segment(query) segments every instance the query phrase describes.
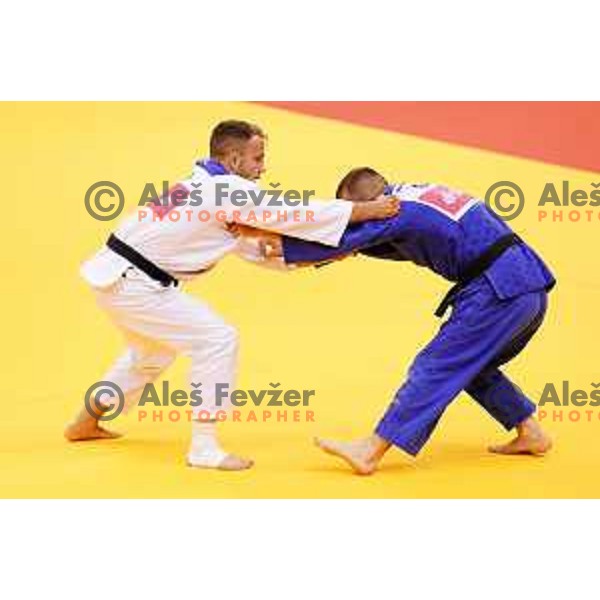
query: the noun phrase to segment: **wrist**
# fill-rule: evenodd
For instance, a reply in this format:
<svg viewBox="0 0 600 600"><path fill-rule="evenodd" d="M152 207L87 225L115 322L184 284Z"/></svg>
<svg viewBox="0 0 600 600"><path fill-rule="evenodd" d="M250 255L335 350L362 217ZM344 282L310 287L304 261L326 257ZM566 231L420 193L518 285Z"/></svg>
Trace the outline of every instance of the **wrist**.
<svg viewBox="0 0 600 600"><path fill-rule="evenodd" d="M352 202L352 210L350 218L350 222L356 222L361 221L366 219L368 215L368 207L366 203L356 202Z"/></svg>

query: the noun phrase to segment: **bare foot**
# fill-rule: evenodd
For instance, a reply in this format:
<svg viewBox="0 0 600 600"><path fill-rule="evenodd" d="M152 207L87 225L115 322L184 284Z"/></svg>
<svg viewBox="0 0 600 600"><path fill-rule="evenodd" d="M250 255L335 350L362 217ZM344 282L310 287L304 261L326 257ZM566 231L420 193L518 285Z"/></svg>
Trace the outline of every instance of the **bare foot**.
<svg viewBox="0 0 600 600"><path fill-rule="evenodd" d="M109 439L117 439L123 436L122 434L108 430L100 426L96 423L74 423L68 426L67 427L64 432L65 437L68 441L73 442L87 441Z"/></svg>
<svg viewBox="0 0 600 600"><path fill-rule="evenodd" d="M194 455L188 455L187 462L188 466L196 468L209 468L228 471L237 471L249 469L253 466L254 462L250 459L246 459L233 454L228 454L215 465L214 465L201 459L194 459Z"/></svg>
<svg viewBox="0 0 600 600"><path fill-rule="evenodd" d="M505 444L491 446L488 448L490 452L495 453L508 455L529 454L527 455L541 456L547 453L552 447L552 440L542 429L535 419L529 418L517 427L517 437L511 441Z"/></svg>
<svg viewBox="0 0 600 600"><path fill-rule="evenodd" d="M356 473L362 475L370 475L376 470L378 463L378 459L374 454L372 441L368 439L347 442L314 438L315 445L327 453L337 456L347 462Z"/></svg>

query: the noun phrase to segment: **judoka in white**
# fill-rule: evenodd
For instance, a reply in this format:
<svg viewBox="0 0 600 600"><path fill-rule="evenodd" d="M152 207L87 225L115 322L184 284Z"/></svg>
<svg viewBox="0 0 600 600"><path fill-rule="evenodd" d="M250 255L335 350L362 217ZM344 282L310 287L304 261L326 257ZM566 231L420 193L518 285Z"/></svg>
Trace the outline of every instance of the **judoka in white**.
<svg viewBox="0 0 600 600"><path fill-rule="evenodd" d="M200 410L211 419L193 421L191 445L186 459L190 466L237 470L252 466L252 461L224 451L219 444L214 415L228 407L215 402L216 384L235 389L238 337L235 327L227 323L202 301L185 293L178 284L208 270L229 252L239 250L239 240L227 225L232 221L246 223L251 210L256 218L255 227L332 246L337 246L348 223L391 216L398 211L398 201L388 198L372 203L350 203L338 200L325 201L311 200L298 206L273 207L230 201L233 189L259 193L260 189L254 182L264 173L265 136L257 126L241 121L225 121L214 127L210 142L210 159L197 162L190 178L179 183L177 187L190 195L195 190L201 190L202 204L148 208L142 206L114 232L108 244L82 266L82 275L92 288L100 305L125 336L127 348L101 379L119 385L129 405L136 400L146 384L155 381L180 353L191 357L190 383L202 384L202 404L194 408L196 418ZM94 410L84 407L73 423L67 426L65 436L70 441L114 438L119 435L100 426L99 419L111 405L99 396L92 404ZM226 200L218 186L228 184ZM172 220L171 210L180 210L180 218ZM226 221L216 215L224 211L230 216ZM153 212L161 212L159 220Z"/></svg>

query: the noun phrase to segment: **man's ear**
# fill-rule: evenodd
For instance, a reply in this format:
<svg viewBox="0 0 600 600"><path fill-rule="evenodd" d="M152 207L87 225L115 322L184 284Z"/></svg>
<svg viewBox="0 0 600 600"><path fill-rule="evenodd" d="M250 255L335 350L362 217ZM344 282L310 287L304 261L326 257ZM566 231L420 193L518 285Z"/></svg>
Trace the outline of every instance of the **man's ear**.
<svg viewBox="0 0 600 600"><path fill-rule="evenodd" d="M338 190L337 196L336 194L337 199L349 201L353 202L352 196L346 188L341 189L343 190Z"/></svg>
<svg viewBox="0 0 600 600"><path fill-rule="evenodd" d="M238 149L234 149L231 151L230 158L230 164L232 168L233 171L237 172L241 164L242 160L242 154Z"/></svg>

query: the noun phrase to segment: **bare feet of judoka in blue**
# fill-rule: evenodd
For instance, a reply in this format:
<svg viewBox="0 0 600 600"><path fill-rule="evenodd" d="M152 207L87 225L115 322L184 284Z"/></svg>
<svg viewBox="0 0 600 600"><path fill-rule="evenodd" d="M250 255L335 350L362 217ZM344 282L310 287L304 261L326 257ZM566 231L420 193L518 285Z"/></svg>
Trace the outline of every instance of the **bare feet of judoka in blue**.
<svg viewBox="0 0 600 600"><path fill-rule="evenodd" d="M532 417L530 417L516 427L517 431L517 437L506 444L490 446L489 451L493 453L510 455L523 454L527 454L537 456L541 456L547 453L552 447L552 440L542 429L539 423Z"/></svg>
<svg viewBox="0 0 600 600"><path fill-rule="evenodd" d="M328 453L343 459L359 475L369 475L374 473L387 450L391 447L390 443L376 435L353 441L343 441L315 438L314 441L317 447ZM517 431L517 437L508 443L489 447L489 451L494 453L510 455L524 454L538 456L542 456L552 449L552 440L543 430L539 424L533 417L530 417L516 427Z"/></svg>
<svg viewBox="0 0 600 600"><path fill-rule="evenodd" d="M376 435L367 438L348 442L315 438L314 441L317 447L328 453L339 457L346 461L357 474L364 475L371 475L377 468L379 463L386 451L390 448L391 444Z"/></svg>

